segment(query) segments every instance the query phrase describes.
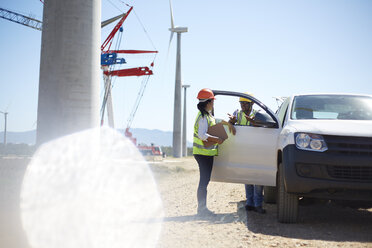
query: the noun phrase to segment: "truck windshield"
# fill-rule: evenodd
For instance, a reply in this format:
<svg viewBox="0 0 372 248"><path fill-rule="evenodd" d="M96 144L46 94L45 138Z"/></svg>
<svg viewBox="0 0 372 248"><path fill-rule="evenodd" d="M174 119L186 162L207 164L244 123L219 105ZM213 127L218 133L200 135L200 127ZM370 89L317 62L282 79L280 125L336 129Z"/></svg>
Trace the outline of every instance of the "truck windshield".
<svg viewBox="0 0 372 248"><path fill-rule="evenodd" d="M293 103L291 113L291 118L296 120L297 119L331 119L354 120L372 120L372 97L365 96L345 95L307 95L305 96L296 96Z"/></svg>

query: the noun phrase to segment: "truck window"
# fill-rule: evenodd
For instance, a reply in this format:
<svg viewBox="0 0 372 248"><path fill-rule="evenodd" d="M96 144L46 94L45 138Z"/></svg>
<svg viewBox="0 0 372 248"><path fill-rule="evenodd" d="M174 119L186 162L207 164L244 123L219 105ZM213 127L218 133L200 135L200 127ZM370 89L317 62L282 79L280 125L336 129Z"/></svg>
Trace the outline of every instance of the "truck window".
<svg viewBox="0 0 372 248"><path fill-rule="evenodd" d="M347 95L305 95L303 96L296 96L293 101L291 116L292 119L328 119L332 120L336 119L349 120L372 120L372 97L363 96Z"/></svg>

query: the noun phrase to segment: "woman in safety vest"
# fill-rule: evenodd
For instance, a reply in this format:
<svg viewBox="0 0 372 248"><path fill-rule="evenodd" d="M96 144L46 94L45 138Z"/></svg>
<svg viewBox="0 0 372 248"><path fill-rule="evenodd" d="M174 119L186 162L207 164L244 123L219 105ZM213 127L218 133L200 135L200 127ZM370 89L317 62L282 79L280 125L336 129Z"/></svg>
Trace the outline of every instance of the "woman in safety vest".
<svg viewBox="0 0 372 248"><path fill-rule="evenodd" d="M194 127L193 150L193 154L199 166L200 178L197 193L198 207L197 211L199 215L213 215L214 213L209 210L206 205L207 193L207 187L209 183L213 165L213 159L218 153L217 148L217 144L222 144L224 140L220 138L207 133L208 127L215 125L216 121L212 113L215 98L213 92L209 89L203 89L199 91L197 98L199 102L197 106L199 110ZM235 135L235 130L234 126L223 120L219 121L224 125L229 125L229 130ZM203 141L210 141L215 143L212 146L206 147Z"/></svg>

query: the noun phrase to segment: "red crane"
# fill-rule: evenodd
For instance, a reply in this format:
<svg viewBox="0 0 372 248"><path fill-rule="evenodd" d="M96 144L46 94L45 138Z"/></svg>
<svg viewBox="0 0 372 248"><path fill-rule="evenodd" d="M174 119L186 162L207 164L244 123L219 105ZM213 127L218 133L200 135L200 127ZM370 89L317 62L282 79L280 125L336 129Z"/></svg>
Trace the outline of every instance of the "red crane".
<svg viewBox="0 0 372 248"><path fill-rule="evenodd" d="M101 47L101 67L103 71L104 82L105 86L105 92L103 101L101 109L101 126L104 122L104 118L105 108L107 108L108 123L110 127L114 127L113 110L112 104L111 89L111 78L114 76L120 77L137 76L145 76L141 86L140 93L139 93L135 104L131 114L128 120L127 129L126 127L125 135L129 138L136 144L136 140L132 136L132 135L129 131L130 127L148 81L150 75L154 75L152 69L154 65L154 61L151 62L149 66L131 68L116 70L110 70L110 66L117 64L122 64L126 63L125 58L118 58L118 54L143 54L152 53L156 54L159 51L141 50L110 50L111 46L113 42L113 38L117 35L118 31L122 32L122 26L124 22L133 9L133 6L129 6L129 10L125 13L123 15L119 21L115 26L103 43Z"/></svg>

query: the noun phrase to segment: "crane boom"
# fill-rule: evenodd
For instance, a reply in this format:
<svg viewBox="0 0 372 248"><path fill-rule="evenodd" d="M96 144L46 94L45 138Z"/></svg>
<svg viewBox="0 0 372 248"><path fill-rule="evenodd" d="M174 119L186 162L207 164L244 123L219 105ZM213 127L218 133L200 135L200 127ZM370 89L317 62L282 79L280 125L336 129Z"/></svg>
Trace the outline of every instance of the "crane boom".
<svg viewBox="0 0 372 248"><path fill-rule="evenodd" d="M0 17L7 20L27 26L40 31L42 30L42 22L36 19L11 11L1 8L0 9Z"/></svg>
<svg viewBox="0 0 372 248"><path fill-rule="evenodd" d="M33 28L40 31L42 30L42 22L38 20L18 13L8 10L1 8L0 9L0 18L1 18L20 24ZM119 15L110 19L101 22L101 27L104 27L118 19L119 19L126 15L128 13L124 13L124 14ZM151 51L145 51L142 53L149 53L153 51Z"/></svg>
<svg viewBox="0 0 372 248"><path fill-rule="evenodd" d="M126 15L126 13L122 13L124 14L121 14L112 18L108 19L109 20L103 21L101 23L101 28L102 28L115 21L121 18Z"/></svg>
<svg viewBox="0 0 372 248"><path fill-rule="evenodd" d="M108 76L117 76L121 77L126 76L138 76L153 75L153 71L148 67L138 67L134 68L131 68L118 70L110 71L104 71L104 74Z"/></svg>
<svg viewBox="0 0 372 248"><path fill-rule="evenodd" d="M111 32L104 42L101 46L101 50L103 53L103 51L106 47L112 40L115 35L120 28L127 17L132 10L133 8L132 6L124 16L123 14L123 16ZM110 47L110 45L108 48L109 51Z"/></svg>

